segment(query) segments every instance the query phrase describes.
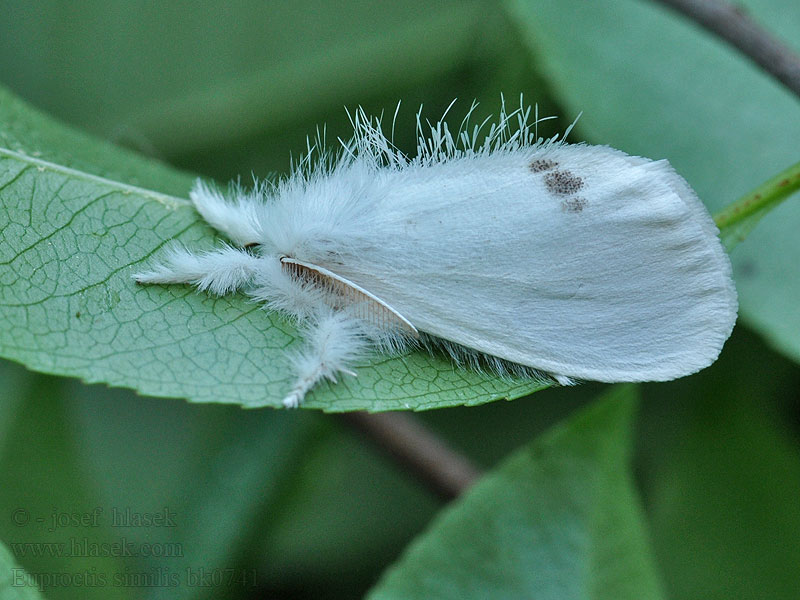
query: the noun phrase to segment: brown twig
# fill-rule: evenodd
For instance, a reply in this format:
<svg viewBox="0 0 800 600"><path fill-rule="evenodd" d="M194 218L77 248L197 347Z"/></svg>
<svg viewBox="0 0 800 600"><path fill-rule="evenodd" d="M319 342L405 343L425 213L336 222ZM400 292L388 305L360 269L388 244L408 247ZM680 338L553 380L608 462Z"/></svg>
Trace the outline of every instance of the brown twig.
<svg viewBox="0 0 800 600"><path fill-rule="evenodd" d="M763 69L782 83L800 98L800 56L779 41L751 19L740 8L723 0L655 0L685 15L719 36L738 49Z"/></svg>
<svg viewBox="0 0 800 600"><path fill-rule="evenodd" d="M402 465L438 495L448 501L458 496L480 476L480 471L464 456L451 449L437 436L421 424L417 418L403 413L375 413L354 412L341 415L343 420L370 438L377 446Z"/></svg>

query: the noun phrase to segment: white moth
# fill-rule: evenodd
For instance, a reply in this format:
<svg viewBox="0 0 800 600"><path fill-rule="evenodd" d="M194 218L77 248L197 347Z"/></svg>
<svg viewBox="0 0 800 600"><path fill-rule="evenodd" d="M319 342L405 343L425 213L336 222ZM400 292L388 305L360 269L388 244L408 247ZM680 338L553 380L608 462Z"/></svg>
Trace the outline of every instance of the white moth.
<svg viewBox="0 0 800 600"><path fill-rule="evenodd" d="M722 248L714 222L692 189L665 160L653 161L603 146L569 145L555 138L538 139L527 108L501 115L488 130L464 124L455 136L442 121L424 126L417 115L418 155L411 159L396 149L382 132L379 119L369 119L360 109L353 119L355 135L341 153L312 159L312 150L291 175L273 184L263 183L248 193L236 187L229 198L199 181L189 196L200 215L234 244L201 253L174 245L152 269L134 276L139 283L189 283L217 295L239 290L296 320L305 331L306 349L286 357L295 379L282 404L296 408L317 382L349 373L370 349L394 353L415 344L442 346L459 362L528 377L551 377L563 385L581 379L609 382L665 381L691 374L713 363L736 322L737 302L729 259Z"/></svg>

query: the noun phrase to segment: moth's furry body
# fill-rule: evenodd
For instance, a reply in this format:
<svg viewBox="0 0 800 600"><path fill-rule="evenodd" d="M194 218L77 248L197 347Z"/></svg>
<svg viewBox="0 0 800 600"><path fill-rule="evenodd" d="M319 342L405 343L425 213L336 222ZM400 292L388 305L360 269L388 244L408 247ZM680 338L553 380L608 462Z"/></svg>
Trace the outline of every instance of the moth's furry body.
<svg viewBox="0 0 800 600"><path fill-rule="evenodd" d="M141 283L189 283L219 295L240 289L269 308L286 313L302 324L307 340L306 350L289 358L297 379L283 404L296 407L317 381L349 372L371 347L394 353L420 337L401 322L408 321L419 332L423 345L439 342L457 361L527 376L545 372L565 384L573 378L606 381L666 380L689 374L713 362L730 333L736 316L736 299L727 258L717 238L714 223L687 183L664 161L654 162L607 148L537 140L523 110L502 117L479 144L478 129L453 136L441 121L424 137L420 124L418 156L411 159L396 151L378 127L360 111L354 119L355 136L341 154L306 161L288 177L273 185L263 184L247 194L238 189L230 200L199 182L190 196L200 215L235 244L203 255L175 246L161 265L136 277ZM348 281L368 294L346 294ZM326 281L324 272L335 274L337 282ZM291 267L292 260L312 267Z"/></svg>

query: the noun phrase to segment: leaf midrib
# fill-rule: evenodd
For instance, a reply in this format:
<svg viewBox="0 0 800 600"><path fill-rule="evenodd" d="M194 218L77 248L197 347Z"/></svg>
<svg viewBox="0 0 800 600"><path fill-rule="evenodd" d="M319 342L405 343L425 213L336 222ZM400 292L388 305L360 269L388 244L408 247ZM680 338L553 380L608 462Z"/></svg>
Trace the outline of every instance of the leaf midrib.
<svg viewBox="0 0 800 600"><path fill-rule="evenodd" d="M122 193L135 195L158 202L168 208L173 209L190 205L189 200L165 194L148 189L128 184L48 161L27 155L27 154L0 147L0 157L6 157L20 161L36 167L41 170L48 170L78 179L110 187Z"/></svg>

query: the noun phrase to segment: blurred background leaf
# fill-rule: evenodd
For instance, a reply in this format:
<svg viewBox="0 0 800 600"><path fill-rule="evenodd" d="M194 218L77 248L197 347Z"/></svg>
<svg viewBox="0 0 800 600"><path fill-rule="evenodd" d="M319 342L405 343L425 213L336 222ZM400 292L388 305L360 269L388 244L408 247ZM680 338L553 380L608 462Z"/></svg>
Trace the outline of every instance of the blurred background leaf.
<svg viewBox="0 0 800 600"><path fill-rule="evenodd" d="M11 552L0 543L0 600L39 600L43 597L38 593L36 584L25 571L18 566L15 561Z"/></svg>
<svg viewBox="0 0 800 600"><path fill-rule="evenodd" d="M731 350L699 377L693 377L663 385L646 385L640 430L639 475L650 520L653 544L670 598L768 598L789 600L798 596L800 585L796 574L800 553L800 462L798 439L800 373L795 364L772 355L752 334L741 331L730 340Z"/></svg>
<svg viewBox="0 0 800 600"><path fill-rule="evenodd" d="M135 2L23 3L0 0L0 82L27 100L79 128L187 170L224 180L287 171L290 156L305 150L305 136L325 122L331 144L351 131L342 106L363 105L368 112L392 111L402 98L396 141L405 151L413 148L413 114L420 103L435 117L457 96L454 122L475 97L486 114L495 111L501 93L539 103L541 113L561 116L544 135L563 130L581 109L585 113L571 137L670 160L715 210L796 161L797 101L707 33L643 1L507 3L508 14L491 2L301 3L194 3L191 9ZM441 506L438 500L331 417L307 412L287 414L141 398L131 393L28 373L5 363L0 378L0 474L0 538L5 542L63 540L73 536L99 542L128 538L182 542L188 554L179 560L107 559L93 563L107 575L160 576L167 567L186 581L185 567L233 569L244 578L236 585L205 589L52 587L46 598L207 597L339 598L361 596ZM773 349L797 359L796 242L788 234L798 226L796 197L765 218L733 255L744 315L719 362L698 375L671 384L645 385L634 458L658 568L669 597L797 597L796 558L800 544L796 505L800 369ZM604 386L590 384L571 389L552 389L523 401L424 413L422 421L486 468L595 397ZM122 163L102 147L77 165L70 146L55 148L47 128L32 130L14 116L15 100L3 94L0 106L10 117L2 125L0 145L123 181L184 197L187 178L129 155ZM177 531L64 528L58 535L12 524L8 508L20 504L46 519L55 510L86 512L96 507L151 511L168 506L176 510ZM787 0L748 0L742 5L787 42L795 43L800 10ZM13 555L29 572L82 572L91 560Z"/></svg>
<svg viewBox="0 0 800 600"><path fill-rule="evenodd" d="M618 387L586 409L512 455L438 516L427 532L418 538L370 594L371 599L451 598L455 599L530 598L561 600L599 598L631 599L662 598L660 586L653 564L641 511L628 468L630 432L637 393L634 386Z"/></svg>

